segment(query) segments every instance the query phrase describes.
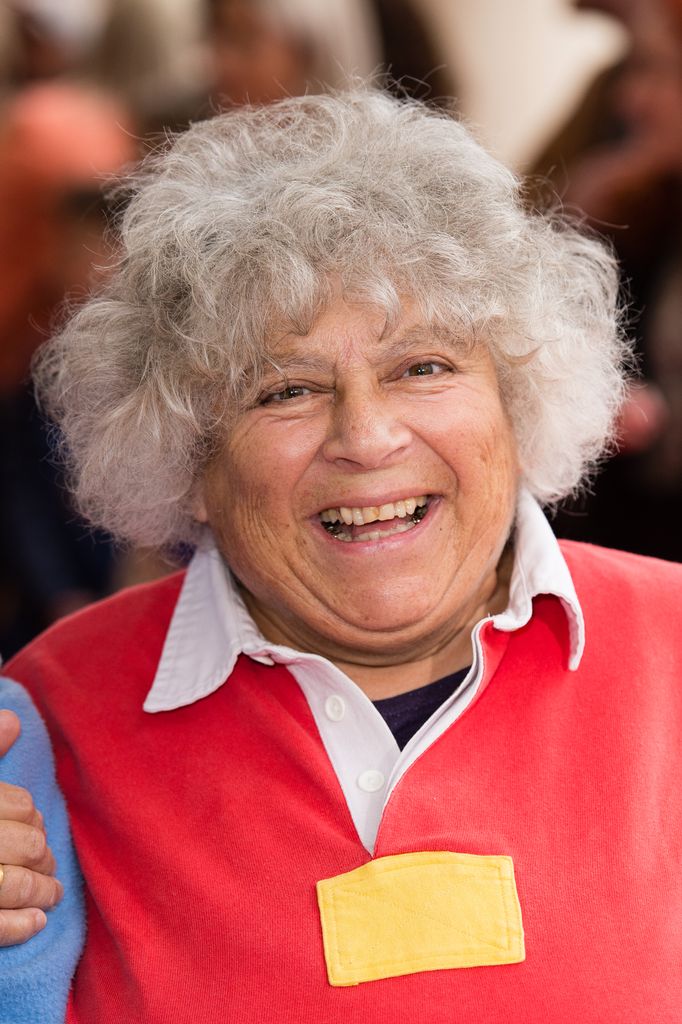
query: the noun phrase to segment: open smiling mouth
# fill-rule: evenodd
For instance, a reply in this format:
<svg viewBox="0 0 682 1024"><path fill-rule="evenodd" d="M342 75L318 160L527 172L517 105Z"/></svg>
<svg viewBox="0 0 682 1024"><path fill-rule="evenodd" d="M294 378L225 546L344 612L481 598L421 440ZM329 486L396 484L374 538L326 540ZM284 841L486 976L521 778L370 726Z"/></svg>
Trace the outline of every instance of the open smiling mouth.
<svg viewBox="0 0 682 1024"><path fill-rule="evenodd" d="M378 506L327 508L319 514L320 521L327 532L337 540L345 542L361 542L382 540L393 535L411 530L419 524L428 512L430 496L411 497ZM367 528L371 523L372 529Z"/></svg>

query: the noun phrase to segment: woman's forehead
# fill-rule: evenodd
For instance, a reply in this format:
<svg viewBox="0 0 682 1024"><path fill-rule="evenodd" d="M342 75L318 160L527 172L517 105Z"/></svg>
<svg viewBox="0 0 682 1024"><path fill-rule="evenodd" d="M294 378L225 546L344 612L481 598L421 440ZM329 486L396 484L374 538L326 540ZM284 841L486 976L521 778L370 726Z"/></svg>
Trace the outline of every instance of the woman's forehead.
<svg viewBox="0 0 682 1024"><path fill-rule="evenodd" d="M445 345L450 349L471 350L474 333L463 329L461 324L451 325L426 319L414 301L403 301L398 316L393 316L376 306L365 303L341 301L337 300L317 316L307 331L284 329L274 332L266 341L267 356L281 363L285 361L305 362L309 364L326 363L341 358L348 352L361 348L374 358L395 357L422 345Z"/></svg>

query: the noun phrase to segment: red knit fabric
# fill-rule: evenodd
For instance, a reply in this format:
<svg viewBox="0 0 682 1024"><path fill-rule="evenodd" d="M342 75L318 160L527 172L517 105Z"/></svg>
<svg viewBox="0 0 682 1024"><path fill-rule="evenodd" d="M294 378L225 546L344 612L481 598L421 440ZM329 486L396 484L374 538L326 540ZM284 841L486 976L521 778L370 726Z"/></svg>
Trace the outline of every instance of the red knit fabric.
<svg viewBox="0 0 682 1024"><path fill-rule="evenodd" d="M526 932L526 962L516 965L429 972L342 989L327 984L314 883L367 862L302 692L287 671L241 659L227 685L190 707L150 716L140 709L152 681L181 580L179 576L117 596L57 625L11 662L7 672L30 688L51 730L89 895L87 948L77 975L69 1021L85 1024L205 1024L219 1022L298 1024L453 1022L489 1024L678 1024L682 1019L682 637L682 568L579 545L564 546L586 618L587 649L579 671L568 672L567 621L556 598L536 598L533 621L509 637L485 628L487 685L469 710L408 770L391 797L379 830L376 857L421 849L512 856Z"/></svg>

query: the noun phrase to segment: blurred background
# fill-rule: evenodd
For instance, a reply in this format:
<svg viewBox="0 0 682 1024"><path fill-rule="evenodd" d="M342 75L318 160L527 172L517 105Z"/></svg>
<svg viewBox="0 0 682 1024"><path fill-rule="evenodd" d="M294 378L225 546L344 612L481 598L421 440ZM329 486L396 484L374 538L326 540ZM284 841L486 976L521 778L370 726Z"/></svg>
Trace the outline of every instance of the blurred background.
<svg viewBox="0 0 682 1024"><path fill-rule="evenodd" d="M107 275L116 254L116 231L107 202L106 181L154 147L168 130L179 131L190 121L243 102L268 103L280 97L342 85L349 75L389 75L387 88L460 111L486 146L526 178L529 205L563 204L612 241L621 261L641 373L621 416L619 450L604 468L591 493L562 507L553 521L558 534L682 561L682 0L305 0L0 0L0 650L5 658L56 618L120 587L168 572L170 565L152 552L122 550L81 523L72 510L54 459L55 442L34 403L28 381L30 359L68 306L76 305Z"/></svg>

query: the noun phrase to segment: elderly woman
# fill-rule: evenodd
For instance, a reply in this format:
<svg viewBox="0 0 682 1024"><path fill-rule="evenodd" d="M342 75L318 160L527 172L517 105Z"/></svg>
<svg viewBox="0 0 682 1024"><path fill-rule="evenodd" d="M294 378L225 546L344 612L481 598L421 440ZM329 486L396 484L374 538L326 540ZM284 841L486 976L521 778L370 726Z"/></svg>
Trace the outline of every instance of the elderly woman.
<svg viewBox="0 0 682 1024"><path fill-rule="evenodd" d="M88 893L88 939L75 982L70 1020L102 1024L229 1021L554 1022L679 1021L682 889L680 641L676 625L682 591L680 567L556 541L540 509L576 488L609 443L627 355L615 312L616 270L599 243L523 210L517 182L450 117L369 91L233 112L194 126L138 175L122 222L123 258L105 294L90 301L46 350L38 372L43 398L64 435L77 494L86 516L132 543L196 547L188 571L112 598L60 623L13 660L6 671L29 688L49 725Z"/></svg>

